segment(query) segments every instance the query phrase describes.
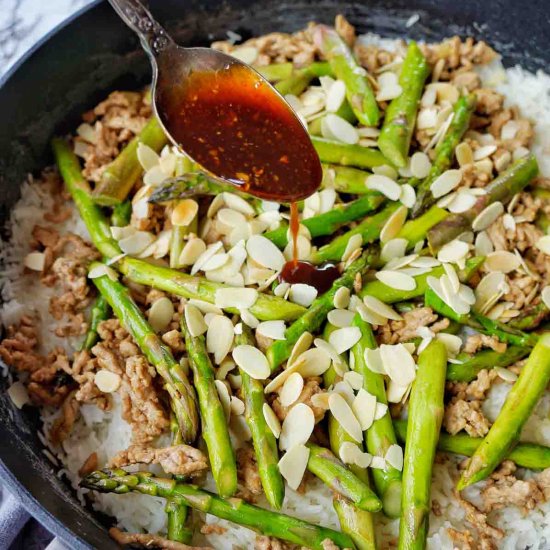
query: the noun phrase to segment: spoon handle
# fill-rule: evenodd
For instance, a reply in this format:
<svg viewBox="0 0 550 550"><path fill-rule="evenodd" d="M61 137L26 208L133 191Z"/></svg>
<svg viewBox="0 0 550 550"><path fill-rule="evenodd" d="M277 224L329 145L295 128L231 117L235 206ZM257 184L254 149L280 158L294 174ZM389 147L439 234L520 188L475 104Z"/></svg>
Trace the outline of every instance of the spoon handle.
<svg viewBox="0 0 550 550"><path fill-rule="evenodd" d="M162 26L156 21L152 15L139 0L109 0L111 5L122 19L139 37L143 47L151 58L156 58L158 55L169 47L174 45L174 42Z"/></svg>

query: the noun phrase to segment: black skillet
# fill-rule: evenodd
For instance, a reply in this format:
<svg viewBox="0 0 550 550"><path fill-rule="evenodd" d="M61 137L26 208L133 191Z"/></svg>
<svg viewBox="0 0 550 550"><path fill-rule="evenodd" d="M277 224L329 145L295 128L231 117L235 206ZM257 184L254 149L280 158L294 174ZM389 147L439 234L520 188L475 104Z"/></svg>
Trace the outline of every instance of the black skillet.
<svg viewBox="0 0 550 550"><path fill-rule="evenodd" d="M150 76L148 63L134 36L115 14L106 2L98 2L78 13L47 36L0 81L0 218L3 224L19 195L19 184L28 172L36 171L51 161L48 142L54 134L70 131L78 123L80 114L101 100L110 90L134 88L146 83ZM518 63L531 70L545 69L550 60L547 38L550 27L550 5L547 0L373 0L366 2L309 1L233 0L160 0L151 2L152 11L182 45L206 45L213 40L225 38L228 29L245 37L275 31L295 31L312 20L331 23L337 13L344 13L360 32L371 31L390 36L406 36L418 39L435 40L455 34L486 39L503 54L506 65ZM6 381L0 379L0 479L20 498L31 513L72 549L89 548L109 549L117 547L108 537L101 518L80 507L68 485L57 477L36 435L38 424L36 414L27 406L23 412L16 410L4 393ZM421 15L419 21L409 29L405 24L414 13Z"/></svg>

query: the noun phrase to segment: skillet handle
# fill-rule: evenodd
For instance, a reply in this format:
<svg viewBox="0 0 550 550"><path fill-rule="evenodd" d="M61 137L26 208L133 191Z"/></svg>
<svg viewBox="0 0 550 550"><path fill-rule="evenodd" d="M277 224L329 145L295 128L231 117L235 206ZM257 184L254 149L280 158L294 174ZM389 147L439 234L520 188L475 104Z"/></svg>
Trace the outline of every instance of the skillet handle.
<svg viewBox="0 0 550 550"><path fill-rule="evenodd" d="M121 18L139 37L143 47L150 57L154 59L164 51L170 47L175 46L175 43L162 26L156 21L152 15L139 0L109 0L110 4Z"/></svg>

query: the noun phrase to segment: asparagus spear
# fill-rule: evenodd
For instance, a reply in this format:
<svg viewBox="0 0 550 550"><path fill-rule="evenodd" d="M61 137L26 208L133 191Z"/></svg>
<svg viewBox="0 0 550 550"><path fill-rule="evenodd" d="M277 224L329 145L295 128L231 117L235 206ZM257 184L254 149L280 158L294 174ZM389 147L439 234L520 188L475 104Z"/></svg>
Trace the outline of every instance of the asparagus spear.
<svg viewBox="0 0 550 550"><path fill-rule="evenodd" d="M235 454L232 446L226 417L215 383L215 373L205 346L204 336L193 336L190 332L186 323L185 315L182 315L180 323L185 339L186 348L193 374L193 382L198 396L202 425L202 434L207 446L212 474L214 478L218 492L223 497L231 497L237 489L237 470Z"/></svg>
<svg viewBox="0 0 550 550"><path fill-rule="evenodd" d="M104 171L101 179L93 193L94 199L100 205L114 205L124 201L143 171L137 157L137 150L140 143L147 145L157 152L168 142L164 131L154 115L144 127L138 135L133 138L113 162Z"/></svg>
<svg viewBox="0 0 550 550"><path fill-rule="evenodd" d="M352 167L340 166L332 164L323 164L323 179L321 185L324 188L333 188L340 193L358 194L360 195L374 193L366 187L366 179L370 173Z"/></svg>
<svg viewBox="0 0 550 550"><path fill-rule="evenodd" d="M517 441L524 425L550 381L550 331L542 334L533 350L518 379L512 388L497 418L483 441L470 460L458 484L459 490L484 479L493 472L498 465L507 455Z"/></svg>
<svg viewBox="0 0 550 550"><path fill-rule="evenodd" d="M535 156L531 154L523 158L519 159L499 175L485 188L486 194L479 196L474 206L464 213L452 214L432 228L428 233L428 243L431 251L434 255L443 245L452 240L465 231L471 230L472 223L480 212L486 208L490 203L499 201L506 204L513 196L529 184L538 173L538 164Z"/></svg>
<svg viewBox="0 0 550 550"><path fill-rule="evenodd" d="M414 219L436 201L431 193L430 187L437 177L450 168L454 157L454 152L456 147L460 142L464 134L468 129L471 115L475 107L476 99L474 93L466 96L461 96L454 105L452 121L443 139L437 146L435 150L435 156L429 174L420 184L417 191L417 199L411 213Z"/></svg>
<svg viewBox="0 0 550 550"><path fill-rule="evenodd" d="M105 493L123 494L135 491L153 496L176 499L195 509L244 526L261 533L316 550L324 550L324 541L331 541L341 548L355 548L352 540L346 535L328 528L320 527L292 517L260 508L237 498L225 499L192 485L178 483L174 480L155 477L150 472L138 472L130 474L120 469L95 471L81 480L81 486Z"/></svg>
<svg viewBox="0 0 550 550"><path fill-rule="evenodd" d="M82 342L81 350L89 350L94 346L98 339L98 334L97 329L99 324L103 321L109 318L111 309L107 301L100 294L96 299L92 307L90 324L83 343Z"/></svg>
<svg viewBox="0 0 550 550"><path fill-rule="evenodd" d="M312 263L317 264L329 261L340 261L349 241L352 236L357 234L362 236L362 244L371 243L380 237L380 233L386 222L399 206L397 203L390 203L379 212L370 217L366 218L352 229L334 239L311 254L310 259Z"/></svg>
<svg viewBox="0 0 550 550"><path fill-rule="evenodd" d="M281 508L285 492L284 482L278 467L278 452L276 439L268 426L263 413L263 407L266 402L263 385L261 381L253 379L243 370L239 369L242 381L242 394L245 405L245 417L251 432L259 474L266 497L270 504L277 509ZM236 337L236 345L249 344L254 346L254 340L249 328L243 324L243 333Z"/></svg>
<svg viewBox="0 0 550 550"><path fill-rule="evenodd" d="M550 447L529 443L518 443L509 453L505 458L512 461L519 467L538 470L542 470L550 467ZM483 442L483 438L477 438L471 437L464 433L460 433L455 435L451 435L441 432L437 446L438 450L451 453L467 456L472 456ZM400 441L404 444L407 436L407 420L395 420L394 425L395 431Z"/></svg>
<svg viewBox="0 0 550 550"><path fill-rule="evenodd" d="M377 345L370 325L363 320L357 313L352 323L361 330L361 338L351 351L354 357L354 370L363 376L363 387L366 391L375 396L378 402L387 404L385 385L383 376L370 370L365 361L364 354L366 349L375 349ZM388 517L399 517L401 500L401 471L389 465L384 469L372 469L372 475L376 491L382 500L384 512ZM370 428L365 433L366 450L373 455L384 456L389 447L397 442L394 431L389 409L381 419L375 420Z"/></svg>
<svg viewBox="0 0 550 550"><path fill-rule="evenodd" d="M549 315L550 310L542 300L538 303L523 308L520 315L510 320L507 324L509 327L520 330L531 330L538 327Z"/></svg>
<svg viewBox="0 0 550 550"><path fill-rule="evenodd" d="M290 62L283 62L279 63L275 63L264 66L259 66L253 67L265 78L271 82L277 82L277 81L289 78L292 74L294 70L293 64Z"/></svg>
<svg viewBox="0 0 550 550"><path fill-rule="evenodd" d="M449 363L447 369L447 380L461 382L469 382L475 379L481 370L497 367L506 367L513 364L529 354L530 348L517 346L509 346L504 353L497 352L492 350L483 350L472 356L464 353L458 355L456 359L462 363Z"/></svg>
<svg viewBox="0 0 550 550"><path fill-rule="evenodd" d="M293 346L301 335L306 331L313 332L320 328L329 312L334 309L333 302L336 291L341 287L352 288L357 273L362 273L370 263L371 258L368 250L360 257L350 264L338 279L334 281L332 287L325 293L317 297L308 309L293 323L288 327L285 333L285 340L278 340L273 342L267 351L267 357L273 370L289 357L291 351Z"/></svg>
<svg viewBox="0 0 550 550"><path fill-rule="evenodd" d="M317 152L321 162L338 164L345 166L353 166L359 168L372 168L378 166L391 164L381 152L376 149L369 148L358 145L351 145L314 136L311 136L311 140Z"/></svg>
<svg viewBox="0 0 550 550"><path fill-rule="evenodd" d="M326 235L330 235L337 231L340 227L352 221L362 218L367 214L375 210L385 199L382 194L375 192L369 192L369 193L349 203L334 206L332 210L307 219L301 220L301 224L308 228L312 238ZM272 241L280 248L284 248L288 241L288 224L283 224L278 228L263 235Z"/></svg>
<svg viewBox="0 0 550 550"><path fill-rule="evenodd" d="M396 166L400 168L406 166L410 144L416 120L418 104L422 94L424 83L430 72L428 64L415 41L411 41L404 60L399 79L399 83L402 89L401 95L391 101L386 111L384 121L378 141L378 145L383 154Z"/></svg>
<svg viewBox="0 0 550 550"><path fill-rule="evenodd" d="M194 441L197 435L199 421L196 406L195 393L180 365L175 361L170 350L155 333L132 298L127 288L119 282L112 280L106 275L91 279L101 294L106 300L121 323L138 345L145 356L165 382L165 387L171 397L172 407L177 418L184 441L189 444ZM90 266L90 270L103 264L94 261Z"/></svg>
<svg viewBox="0 0 550 550"><path fill-rule="evenodd" d="M403 550L425 548L431 504L430 496L432 468L444 410L445 373L447 361L447 352L444 344L438 340L434 340L419 354L417 375L412 387L409 402L407 436L408 443L405 448L403 475L403 487L399 540L398 549Z"/></svg>
<svg viewBox="0 0 550 550"><path fill-rule="evenodd" d="M434 205L417 218L406 221L397 236L399 238L404 238L408 240L408 249L412 249L414 245L426 238L427 232L447 218L450 214L448 211Z"/></svg>
<svg viewBox="0 0 550 550"><path fill-rule="evenodd" d="M325 62L315 62L310 65L299 69L294 69L291 75L286 78L279 81L274 87L283 95L291 94L298 96L305 90L313 79L323 76L333 76L332 70L329 64Z"/></svg>
<svg viewBox="0 0 550 550"><path fill-rule="evenodd" d="M379 109L372 89L368 80L366 71L358 65L348 46L335 30L323 25L318 25L313 32L314 40L329 63L336 77L344 82L346 86L346 97L360 123L367 126L377 126L379 118Z"/></svg>
<svg viewBox="0 0 550 550"><path fill-rule="evenodd" d="M132 210L132 205L130 201L124 201L114 206L113 211L111 217L111 225L118 227L123 227L129 224L130 222Z"/></svg>
<svg viewBox="0 0 550 550"><path fill-rule="evenodd" d="M141 284L162 290L172 294L190 299L195 298L211 303L215 303L216 290L230 287L223 284L211 282L202 277L189 275L176 270L152 264L135 258L126 257L118 261L117 268L131 280L136 283ZM297 318L305 311L303 307L275 296L262 293L258 293L257 301L248 310L260 320L293 320ZM231 313L239 313L237 308L224 308Z"/></svg>
<svg viewBox="0 0 550 550"><path fill-rule="evenodd" d="M310 453L307 467L309 471L319 478L332 489L355 504L359 509L374 512L381 510L382 506L381 502L368 485L362 481L349 469L328 449L319 446L312 443L307 443Z"/></svg>
<svg viewBox="0 0 550 550"><path fill-rule="evenodd" d="M359 293L360 298L370 294L386 303L392 303L410 300L424 295L427 288L427 278L431 276L439 277L445 273L442 265L434 268L429 272L421 275L415 276L416 285L415 289L408 291L398 290L388 286L377 280L373 280L365 283ZM475 257L466 261L465 269L459 272L459 277L462 282L468 282L479 269L483 263L484 257Z"/></svg>

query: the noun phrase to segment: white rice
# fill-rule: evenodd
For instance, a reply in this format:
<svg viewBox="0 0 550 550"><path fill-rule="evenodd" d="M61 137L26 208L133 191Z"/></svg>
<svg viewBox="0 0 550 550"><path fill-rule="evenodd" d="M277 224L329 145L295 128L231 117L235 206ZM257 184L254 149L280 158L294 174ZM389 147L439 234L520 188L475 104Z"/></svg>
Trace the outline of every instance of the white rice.
<svg viewBox="0 0 550 550"><path fill-rule="evenodd" d="M36 275L23 274L22 260L29 251L29 243L33 226L42 223L43 214L52 209L52 198L30 179L21 186L22 196L10 215L11 241L0 245L0 259L3 265L1 322L5 327L18 322L23 313L32 313L40 319L41 351L46 352L58 344L70 349L76 342L57 338L50 328L56 325L47 310L52 290L36 283ZM131 427L120 417L120 401L116 398L114 406L108 413L84 404L81 417L61 449L52 449L81 500L84 492L77 487L79 469L92 452L97 452L101 467L118 451L127 447L131 440ZM507 97L507 102L519 106L522 114L534 122L536 136L533 149L538 158L543 175L550 176L550 76L540 71L535 75L517 67L506 70L497 61L479 71L486 85L492 85ZM435 464L432 497L441 506L442 515L431 515L428 545L430 549L452 550L453 544L447 533L447 528L465 529L463 510L452 496L457 476L456 468L459 458L451 456L446 464ZM510 507L495 513L489 519L507 533L498 546L504 549L540 549L550 547L550 503L546 503L524 516L518 508ZM94 508L117 518L118 525L131 531L165 532L165 520L163 499L135 494L121 495L97 495L94 501ZM321 525L338 528L338 521L333 509L331 492L318 481L313 481L303 495L287 489L283 511L287 513ZM227 527L228 531L221 535L197 536L197 543L205 542L220 550L254 546L255 533L247 529L207 515L205 521ZM550 446L550 394L546 394L523 430L522 439ZM484 405L484 412L492 421L497 415L510 387L504 383L498 383L492 388ZM377 526L381 547L388 547L381 541L398 536L398 520L386 520L381 514ZM87 237L87 231L75 211L72 216L61 229ZM362 38L365 42L382 44L392 50L396 42L369 35ZM56 411L43 410L44 429L46 433L57 415ZM466 496L474 502L479 500L479 486L466 490ZM206 486L213 488L211 479Z"/></svg>

